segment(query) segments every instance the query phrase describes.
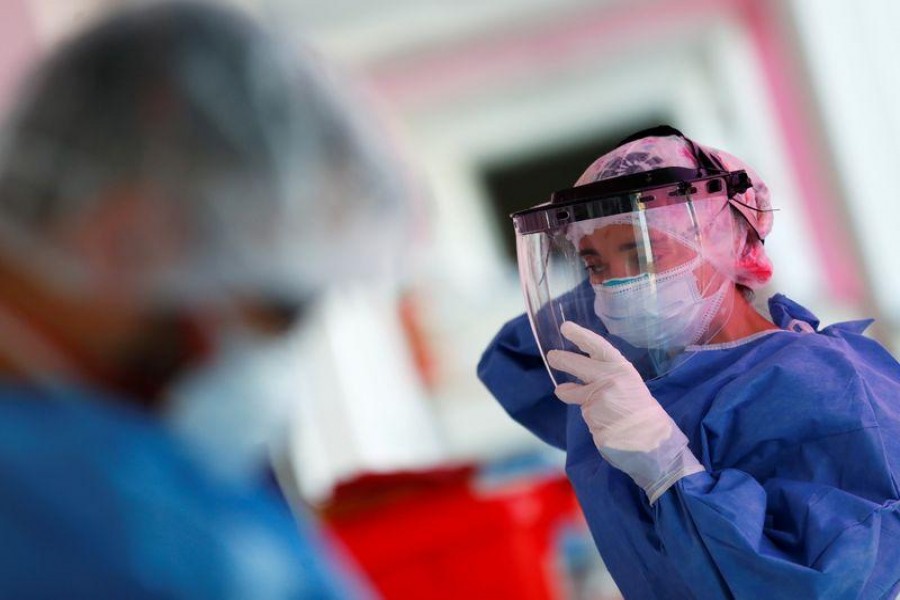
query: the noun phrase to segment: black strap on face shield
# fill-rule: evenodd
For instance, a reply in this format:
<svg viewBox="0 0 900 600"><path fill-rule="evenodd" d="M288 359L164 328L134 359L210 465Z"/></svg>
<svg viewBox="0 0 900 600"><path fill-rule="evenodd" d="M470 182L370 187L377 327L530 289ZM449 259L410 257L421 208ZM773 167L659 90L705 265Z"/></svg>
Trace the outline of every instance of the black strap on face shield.
<svg viewBox="0 0 900 600"><path fill-rule="evenodd" d="M686 136L679 130L669 125L663 124L639 131L620 141L614 148L618 148L632 142L648 137L659 137L676 136L681 138L687 142L698 165L701 169L711 172L720 172L724 174L729 172L717 157L707 152L692 140ZM744 209L759 212L766 212L762 209L751 206L734 198L733 195L729 195L729 201L734 211L742 217L756 234L763 244L765 240L760 236L756 227L749 217L735 205L738 205ZM746 187L743 191L752 187L752 182L747 175Z"/></svg>

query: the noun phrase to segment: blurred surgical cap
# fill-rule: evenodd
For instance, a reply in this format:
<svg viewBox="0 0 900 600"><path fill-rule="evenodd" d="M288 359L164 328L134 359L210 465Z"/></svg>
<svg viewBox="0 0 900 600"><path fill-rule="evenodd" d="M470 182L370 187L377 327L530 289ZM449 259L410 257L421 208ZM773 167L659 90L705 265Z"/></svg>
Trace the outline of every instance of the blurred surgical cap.
<svg viewBox="0 0 900 600"><path fill-rule="evenodd" d="M35 71L6 122L0 142L0 254L29 265L44 279L75 293L111 288L145 302L181 303L211 298L228 291L304 298L336 278L392 270L408 224L409 193L394 153L368 117L358 95L309 49L288 49L250 18L233 10L211 4L174 2L116 13L57 49ZM90 252L97 239L113 235L115 251L99 259Z"/></svg>

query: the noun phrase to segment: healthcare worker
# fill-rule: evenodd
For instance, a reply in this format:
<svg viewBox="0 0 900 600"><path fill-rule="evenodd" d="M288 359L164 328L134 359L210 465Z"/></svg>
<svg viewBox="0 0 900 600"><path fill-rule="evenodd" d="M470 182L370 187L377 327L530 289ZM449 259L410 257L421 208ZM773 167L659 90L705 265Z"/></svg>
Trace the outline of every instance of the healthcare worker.
<svg viewBox="0 0 900 600"><path fill-rule="evenodd" d="M294 519L283 502L260 482L268 451L282 436L303 384L304 318L318 295L333 281L387 272L394 257L392 243L403 238L406 216L404 186L378 135L368 128L341 83L310 52L294 55L241 13L207 4L159 3L112 15L61 47L38 67L6 123L0 148L0 592L2 598L353 598L365 590L349 579L334 550L307 518ZM359 239L365 243L365 269L355 255Z"/></svg>
<svg viewBox="0 0 900 600"><path fill-rule="evenodd" d="M752 293L773 273L762 242L773 225L768 189L756 173L732 155L697 144L669 126L639 132L593 163L573 188L554 193L550 202L515 214L520 270L528 312L504 326L481 358L479 376L511 416L547 442L567 452L566 468L603 560L626 598L895 598L900 587L900 366L882 346L862 334L869 320L822 327L811 312L779 294L770 299L766 316L752 309Z"/></svg>

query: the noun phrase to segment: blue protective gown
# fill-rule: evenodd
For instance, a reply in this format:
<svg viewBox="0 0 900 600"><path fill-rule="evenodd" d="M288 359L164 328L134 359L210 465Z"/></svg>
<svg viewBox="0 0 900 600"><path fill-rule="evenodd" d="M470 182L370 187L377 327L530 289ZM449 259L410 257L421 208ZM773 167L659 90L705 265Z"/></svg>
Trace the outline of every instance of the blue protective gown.
<svg viewBox="0 0 900 600"><path fill-rule="evenodd" d="M691 449L707 470L682 479L650 507L645 494L624 473L608 465L599 454L577 407L558 402L524 314L506 325L488 347L479 365L479 376L511 416L547 442L567 452L566 469L605 563L626 598L829 598L894 598L900 587L900 366L882 346L860 334L871 321L838 324L815 332L783 330L683 354L679 367L648 384L650 391L688 437ZM779 294L769 301L773 321L784 329L795 319L818 329L818 321L808 311Z"/></svg>
<svg viewBox="0 0 900 600"><path fill-rule="evenodd" d="M207 475L155 421L140 413L73 390L48 393L8 384L0 386L0 594L0 598L352 598L328 563L329 549L309 521L295 519L278 497L260 486L226 484Z"/></svg>

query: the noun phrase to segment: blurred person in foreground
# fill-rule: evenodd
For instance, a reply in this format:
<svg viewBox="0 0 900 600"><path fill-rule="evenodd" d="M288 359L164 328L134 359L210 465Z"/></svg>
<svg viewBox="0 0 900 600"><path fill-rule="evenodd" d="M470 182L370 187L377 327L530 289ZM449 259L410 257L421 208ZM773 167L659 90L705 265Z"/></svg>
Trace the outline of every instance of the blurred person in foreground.
<svg viewBox="0 0 900 600"><path fill-rule="evenodd" d="M730 154L697 144L669 126L639 132L593 163L572 188L554 193L551 202L514 214L528 314L507 323L483 355L478 374L510 414L539 437L567 452L566 469L606 565L626 598L895 598L900 582L900 365L883 347L861 334L870 320L821 327L812 313L779 293L769 300L767 315L752 306L753 290L768 282L773 270L762 243L773 225L769 191L757 172Z"/></svg>
<svg viewBox="0 0 900 600"><path fill-rule="evenodd" d="M390 245L405 233L404 187L375 134L361 120L346 93L313 56L290 53L244 15L203 3L165 3L114 14L58 49L36 70L5 125L0 150L0 491L0 597L348 598L361 591L330 558L331 550L306 518L298 522L259 480L269 446L282 438L302 377L303 321L316 297L333 280L387 272L395 255ZM366 263L353 255L362 245Z"/></svg>

